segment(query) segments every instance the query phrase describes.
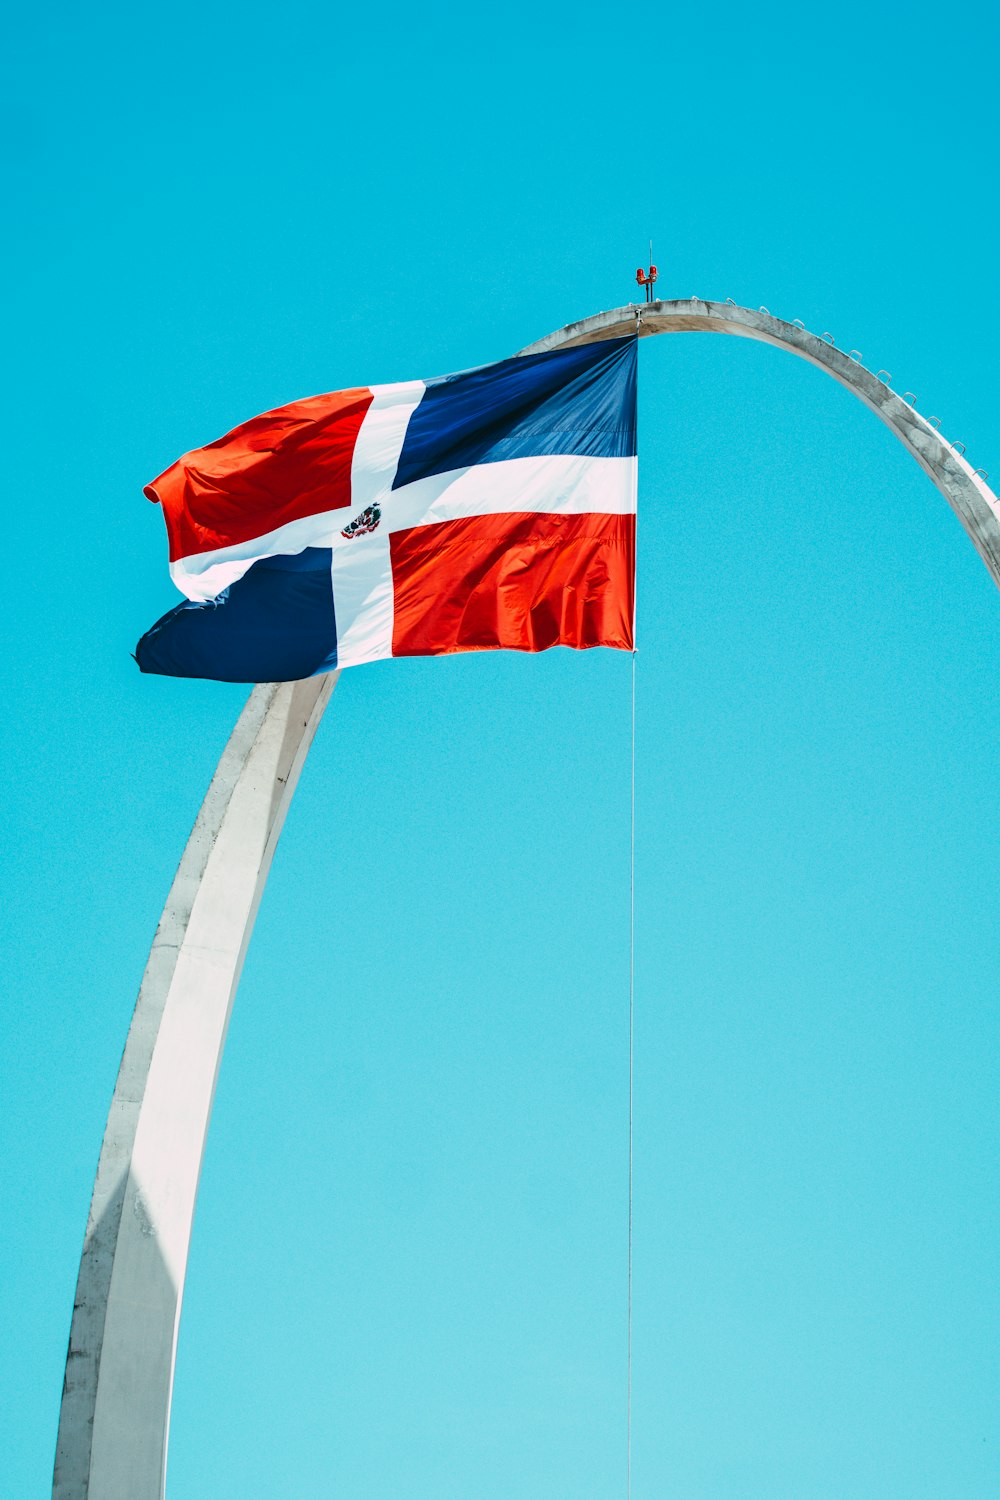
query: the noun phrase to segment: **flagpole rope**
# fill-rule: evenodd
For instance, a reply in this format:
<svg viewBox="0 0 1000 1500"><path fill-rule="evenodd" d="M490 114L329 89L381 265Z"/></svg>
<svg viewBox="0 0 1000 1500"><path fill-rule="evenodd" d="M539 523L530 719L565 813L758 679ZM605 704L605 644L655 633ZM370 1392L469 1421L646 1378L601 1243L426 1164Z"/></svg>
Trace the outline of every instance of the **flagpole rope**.
<svg viewBox="0 0 1000 1500"><path fill-rule="evenodd" d="M627 1500L631 1500L632 1458L632 1339L633 1185L634 1055L634 1022L635 846L635 761L636 653L633 648L631 659L630 843L629 898L629 980L628 1025L628 1216L627 1243Z"/></svg>

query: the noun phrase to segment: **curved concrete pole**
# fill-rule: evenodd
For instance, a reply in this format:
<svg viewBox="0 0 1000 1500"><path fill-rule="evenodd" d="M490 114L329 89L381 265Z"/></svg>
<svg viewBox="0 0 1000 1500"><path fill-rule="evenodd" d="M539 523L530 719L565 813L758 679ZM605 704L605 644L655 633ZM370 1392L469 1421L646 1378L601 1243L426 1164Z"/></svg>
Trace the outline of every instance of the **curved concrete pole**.
<svg viewBox="0 0 1000 1500"><path fill-rule="evenodd" d="M159 1500L164 1491L168 1427L177 1333L198 1179L215 1086L231 1006L271 860L299 774L338 674L334 673L295 683L260 685L253 689L218 765L179 867L155 936L125 1047L100 1155L76 1291L59 1425L53 1492L57 1500Z"/></svg>
<svg viewBox="0 0 1000 1500"><path fill-rule="evenodd" d="M564 327L520 351L521 355L624 336L638 329L640 337L676 332L715 332L755 339L785 349L822 368L861 399L892 430L937 486L957 515L998 586L1000 582L1000 503L985 481L924 417L857 361L814 334L761 311L694 298L618 307Z"/></svg>
<svg viewBox="0 0 1000 1500"><path fill-rule="evenodd" d="M114 1093L95 1182L75 1300L60 1417L53 1500L162 1500L176 1341L196 1193L212 1101L233 998L275 846L304 761L338 673L292 684L262 684L253 690L219 763L171 889L147 964ZM619 336L637 329L642 337L665 332L715 331L753 338L787 349L823 368L860 397L897 435L951 503L995 580L1000 585L1000 505L985 483L935 429L877 378L820 338L759 311L694 300L617 308L560 329L521 354Z"/></svg>

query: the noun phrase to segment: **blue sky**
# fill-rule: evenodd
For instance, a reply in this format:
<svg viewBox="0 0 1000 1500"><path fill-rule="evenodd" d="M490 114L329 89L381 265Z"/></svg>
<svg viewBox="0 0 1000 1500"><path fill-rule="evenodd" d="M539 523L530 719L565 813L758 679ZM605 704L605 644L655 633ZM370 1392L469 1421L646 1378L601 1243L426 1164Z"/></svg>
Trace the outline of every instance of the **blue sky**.
<svg viewBox="0 0 1000 1500"><path fill-rule="evenodd" d="M245 690L139 677L128 652L173 599L160 516L140 491L176 455L270 405L342 385L428 376L505 356L566 321L627 300L651 235L664 293L762 304L860 351L997 474L995 14L985 6L635 10L583 7L361 12L183 3L157 11L57 6L10 22L1 112L7 334L2 744L7 780L0 915L4 1129L0 1492L47 1492L78 1255L107 1106L145 956L176 862ZM640 358L634 1496L696 1500L976 1500L997 1494L997 837L996 589L946 504L887 431L823 373L766 347L690 335L647 342ZM624 1493L629 661L614 652L393 662L344 674L315 745L280 846L234 1013L202 1179L177 1364L168 1492L191 1500L343 1494L362 1500L601 1500Z"/></svg>

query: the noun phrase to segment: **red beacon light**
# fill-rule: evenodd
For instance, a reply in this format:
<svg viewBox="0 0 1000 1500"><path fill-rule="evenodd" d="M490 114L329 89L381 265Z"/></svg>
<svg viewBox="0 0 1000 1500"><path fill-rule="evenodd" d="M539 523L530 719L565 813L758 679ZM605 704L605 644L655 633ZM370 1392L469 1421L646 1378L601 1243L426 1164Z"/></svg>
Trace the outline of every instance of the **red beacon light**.
<svg viewBox="0 0 1000 1500"><path fill-rule="evenodd" d="M646 291L646 299L647 303L653 300L652 288L658 277L657 267L651 263L647 271L642 268L637 269L636 276L637 285L644 287Z"/></svg>

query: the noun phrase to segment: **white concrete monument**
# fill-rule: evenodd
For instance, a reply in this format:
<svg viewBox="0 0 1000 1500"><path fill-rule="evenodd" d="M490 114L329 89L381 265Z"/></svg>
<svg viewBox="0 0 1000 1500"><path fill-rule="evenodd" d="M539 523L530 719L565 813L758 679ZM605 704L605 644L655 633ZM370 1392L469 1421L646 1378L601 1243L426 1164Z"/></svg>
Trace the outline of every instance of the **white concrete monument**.
<svg viewBox="0 0 1000 1500"><path fill-rule="evenodd" d="M306 755L337 678L336 672L296 683L255 686L219 762L183 856L155 936L125 1047L99 1159L75 1297L58 1432L53 1500L163 1500L169 1419L178 1325L200 1167L231 1006L274 849ZM795 353L824 369L861 398L900 439L949 502L1000 587L1000 504L981 474L889 385L824 339L761 311L693 299L618 308L565 327L523 350L524 354L637 333L712 331L762 340Z"/></svg>

